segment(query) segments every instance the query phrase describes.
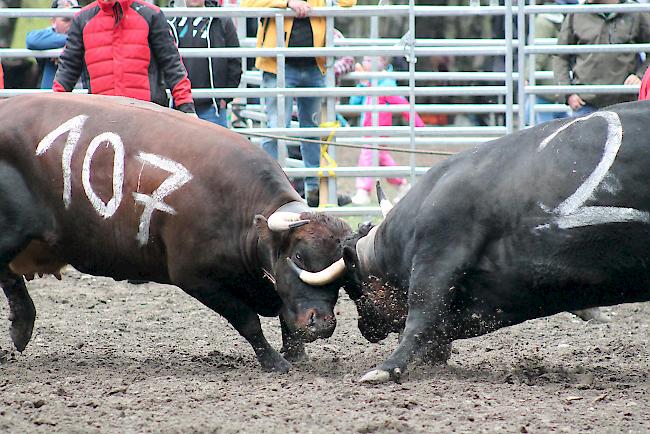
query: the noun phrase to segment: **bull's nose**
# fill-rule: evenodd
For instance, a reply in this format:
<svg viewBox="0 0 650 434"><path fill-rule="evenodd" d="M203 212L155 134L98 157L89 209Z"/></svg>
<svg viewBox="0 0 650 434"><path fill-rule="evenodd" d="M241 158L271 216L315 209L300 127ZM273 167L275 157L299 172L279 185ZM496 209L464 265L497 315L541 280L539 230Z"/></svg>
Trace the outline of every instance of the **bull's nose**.
<svg viewBox="0 0 650 434"><path fill-rule="evenodd" d="M318 311L314 308L309 308L304 311L301 315L299 315L297 323L300 328L305 328L309 329L313 328L316 324L318 315Z"/></svg>
<svg viewBox="0 0 650 434"><path fill-rule="evenodd" d="M316 311L314 310L310 310L309 314L308 312L307 326L310 330L315 327L316 319Z"/></svg>
<svg viewBox="0 0 650 434"><path fill-rule="evenodd" d="M336 321L333 315L323 315L319 314L318 310L314 308L310 308L305 311L298 319L297 327L303 332L303 336L305 340L310 341L320 338L326 338L332 335L336 325Z"/></svg>

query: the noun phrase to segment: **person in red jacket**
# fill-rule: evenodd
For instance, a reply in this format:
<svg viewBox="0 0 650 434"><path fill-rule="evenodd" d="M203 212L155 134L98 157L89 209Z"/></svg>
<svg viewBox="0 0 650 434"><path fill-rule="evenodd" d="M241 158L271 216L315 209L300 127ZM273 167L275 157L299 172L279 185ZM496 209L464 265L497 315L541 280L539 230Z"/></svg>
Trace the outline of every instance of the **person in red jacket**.
<svg viewBox="0 0 650 434"><path fill-rule="evenodd" d="M0 89L4 89L4 78L2 66L0 63Z"/></svg>
<svg viewBox="0 0 650 434"><path fill-rule="evenodd" d="M59 92L71 91L81 76L85 87L93 94L124 96L168 106L168 100L164 86L171 90L175 108L186 113L195 113L191 90L191 85L169 27L162 11L157 7L142 0L97 0L80 10L73 18L65 47L59 61L59 66L54 79L53 90Z"/></svg>

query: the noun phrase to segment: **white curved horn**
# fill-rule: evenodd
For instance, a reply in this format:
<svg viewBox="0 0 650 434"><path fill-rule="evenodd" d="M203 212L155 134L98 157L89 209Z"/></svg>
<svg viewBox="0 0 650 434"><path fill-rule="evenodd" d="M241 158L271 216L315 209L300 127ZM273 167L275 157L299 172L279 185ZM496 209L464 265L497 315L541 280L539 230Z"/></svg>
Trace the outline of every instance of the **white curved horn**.
<svg viewBox="0 0 650 434"><path fill-rule="evenodd" d="M342 275L346 268L343 258L340 259L321 271L317 272L311 272L304 270L297 266L291 258L286 258L290 266L302 281L307 284L314 286L322 286L331 283Z"/></svg>
<svg viewBox="0 0 650 434"><path fill-rule="evenodd" d="M301 220L299 213L289 212L281 212L277 211L279 212L275 212L269 217L267 222L269 229L275 232L284 231L301 226L305 224L309 223L309 220Z"/></svg>

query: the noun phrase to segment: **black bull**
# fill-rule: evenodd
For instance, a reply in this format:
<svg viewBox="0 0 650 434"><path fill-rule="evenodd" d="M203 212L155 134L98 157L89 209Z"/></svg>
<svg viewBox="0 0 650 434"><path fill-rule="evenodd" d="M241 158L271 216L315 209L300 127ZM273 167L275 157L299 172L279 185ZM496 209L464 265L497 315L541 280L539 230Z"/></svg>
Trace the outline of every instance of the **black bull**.
<svg viewBox="0 0 650 434"><path fill-rule="evenodd" d="M289 269L287 258L316 273L341 257L341 240L351 232L342 220L310 212L275 161L240 135L177 112L150 104L120 98L66 95L20 96L0 103L0 283L9 302L12 340L21 352L31 338L36 311L23 280L36 274L51 273L60 277L59 269L67 263L86 273L121 279L145 280L175 285L227 319L252 346L263 368L285 372L291 365L267 343L261 329L258 315L280 316L285 356L289 359L304 355L304 342L331 335L336 324L333 309L341 282L327 275L317 288L304 284Z"/></svg>
<svg viewBox="0 0 650 434"><path fill-rule="evenodd" d="M360 330L371 340L383 339L389 332L403 331L400 343L388 359L361 379L369 382L397 379L414 357L446 359L451 341L477 336L500 328L563 311L650 300L650 103L646 101L614 106L583 118L557 121L512 134L454 156L432 168L402 201L387 214L385 220L355 243L344 248L348 292L358 305Z"/></svg>

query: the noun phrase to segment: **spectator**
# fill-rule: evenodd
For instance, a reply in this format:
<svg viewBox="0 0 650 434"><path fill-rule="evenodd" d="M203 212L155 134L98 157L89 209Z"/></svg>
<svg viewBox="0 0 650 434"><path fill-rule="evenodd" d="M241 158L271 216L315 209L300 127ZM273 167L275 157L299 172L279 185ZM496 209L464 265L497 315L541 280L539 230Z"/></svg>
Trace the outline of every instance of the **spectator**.
<svg viewBox="0 0 650 434"><path fill-rule="evenodd" d="M534 27L535 25L535 39L548 38L557 38L564 18L563 13L542 13L535 16ZM566 111L550 112L537 111L535 114L535 123L537 124L557 119L565 118L568 115ZM552 54L535 54L535 71L552 71ZM534 95L535 105L545 105L565 102L563 95L555 94L557 95ZM547 0L546 4L550 4L554 3L558 5L577 4L577 0ZM553 79L548 80L540 80L535 84L542 85L554 85Z"/></svg>
<svg viewBox="0 0 650 434"><path fill-rule="evenodd" d="M4 75L2 65L0 62L0 89L4 89Z"/></svg>
<svg viewBox="0 0 650 434"><path fill-rule="evenodd" d="M65 46L67 38L67 34L71 24L72 19L68 17L53 17L51 20L51 26L44 29L31 31L26 34L26 47L31 50L46 50L60 48ZM39 59L38 61L41 71L41 89L52 89L55 73L56 75L58 59ZM53 0L51 8L79 8L78 0Z"/></svg>
<svg viewBox="0 0 650 434"><path fill-rule="evenodd" d="M340 85L341 77L353 71L355 67L355 57L347 56L337 58L332 68L334 70L336 86ZM300 145L295 145L291 143L287 145L287 151L288 157L298 160L302 160L302 156L300 152ZM299 194L304 197L304 178L295 178L291 178L291 183ZM337 199L338 205L346 205L352 202L348 195L342 194ZM336 121L339 122L339 126L345 127L349 126L347 121L340 113L336 113ZM338 29L334 29L334 39L345 38ZM292 118L296 118L295 113L292 113Z"/></svg>
<svg viewBox="0 0 650 434"><path fill-rule="evenodd" d="M355 71L355 61L354 57L350 56L342 56L337 58L333 66L335 77L335 79L337 86L340 84L341 77L346 75L351 72ZM345 39L344 35L336 28L333 30L334 40L341 40Z"/></svg>
<svg viewBox="0 0 650 434"><path fill-rule="evenodd" d="M358 177L356 181L356 192L352 199L352 203L356 205L365 205L370 203L370 194L373 184L373 179L368 177ZM409 105L408 100L401 96L378 96L377 105ZM388 178L388 182L398 188L397 202L410 189L410 185L405 178ZM358 167L364 167L372 166L372 153L371 149L363 148L359 156ZM385 150L379 150L379 166L395 166L396 164L389 152ZM378 126L392 126L392 112L378 112ZM378 70L383 71L393 71L392 66L387 58L383 57L376 58ZM373 127L373 117L371 112L364 112L360 118L360 126L367 127ZM357 65L357 71L373 71L372 57L365 57L362 65ZM349 104L371 104L372 98L363 96L352 96ZM378 86L392 87L397 86L396 80L391 78L383 78L378 81ZM415 127L423 127L424 123L416 112ZM405 120L409 121L411 115L405 110L402 114ZM370 82L366 81L359 84L359 86L370 86Z"/></svg>
<svg viewBox="0 0 650 434"><path fill-rule="evenodd" d="M326 22L325 17L309 17L312 7L326 6L325 0L242 0L242 7L260 7L291 8L296 14L296 18L287 17L284 21L285 44L289 47L324 47L325 41ZM324 87L325 57L287 57L285 63L286 87ZM320 122L321 97L316 97L297 97L298 117L300 127L317 127ZM263 72L263 88L277 88L277 65L275 57L257 57L255 66ZM274 19L265 18L257 30L257 47L272 48L276 47L276 28ZM319 144L302 142L300 147L304 163L307 168L319 167L320 162ZM318 179L314 177L306 177L304 185L308 206L317 206L319 202ZM265 102L268 128L278 128L277 97L267 97ZM263 148L274 158L278 158L277 140L265 139L262 143ZM286 98L285 109L285 126L289 126L293 103L292 98ZM356 0L338 0L338 6L349 7L356 5ZM339 205L349 202L349 198L339 197Z"/></svg>
<svg viewBox="0 0 650 434"><path fill-rule="evenodd" d="M174 17L170 22L176 40L179 48L213 48L236 47L240 46L233 20L226 17ZM240 58L208 58L199 57L183 59L193 88L234 88L239 86L242 71ZM233 99L212 99L195 99L194 103L199 118L227 127L227 104ZM206 7L206 0L186 0L186 7ZM208 3L208 6L218 6L218 4Z"/></svg>
<svg viewBox="0 0 650 434"><path fill-rule="evenodd" d="M60 58L59 67L55 77L53 89L58 92L71 91L83 71L87 71L89 81L83 85L95 94L124 96L156 103L165 106L169 105L163 82L171 89L176 109L193 115L195 111L191 93L191 86L170 29L160 8L140 0L98 0L81 9L73 18L65 48Z"/></svg>
<svg viewBox="0 0 650 434"><path fill-rule="evenodd" d="M639 84L650 60L648 56L642 63L637 53L612 53L592 52L581 54L561 54L553 57L553 70L556 83L560 85L578 84L583 85L630 85ZM558 45L564 45L646 43L650 42L650 14L638 12L632 13L592 13L568 14L564 20L558 38ZM573 111L573 116L583 116L609 105L636 99L630 94L604 94L574 93L567 96L566 101ZM585 4L618 4L619 0L590 0ZM620 3L633 3L629 0L626 0Z"/></svg>

